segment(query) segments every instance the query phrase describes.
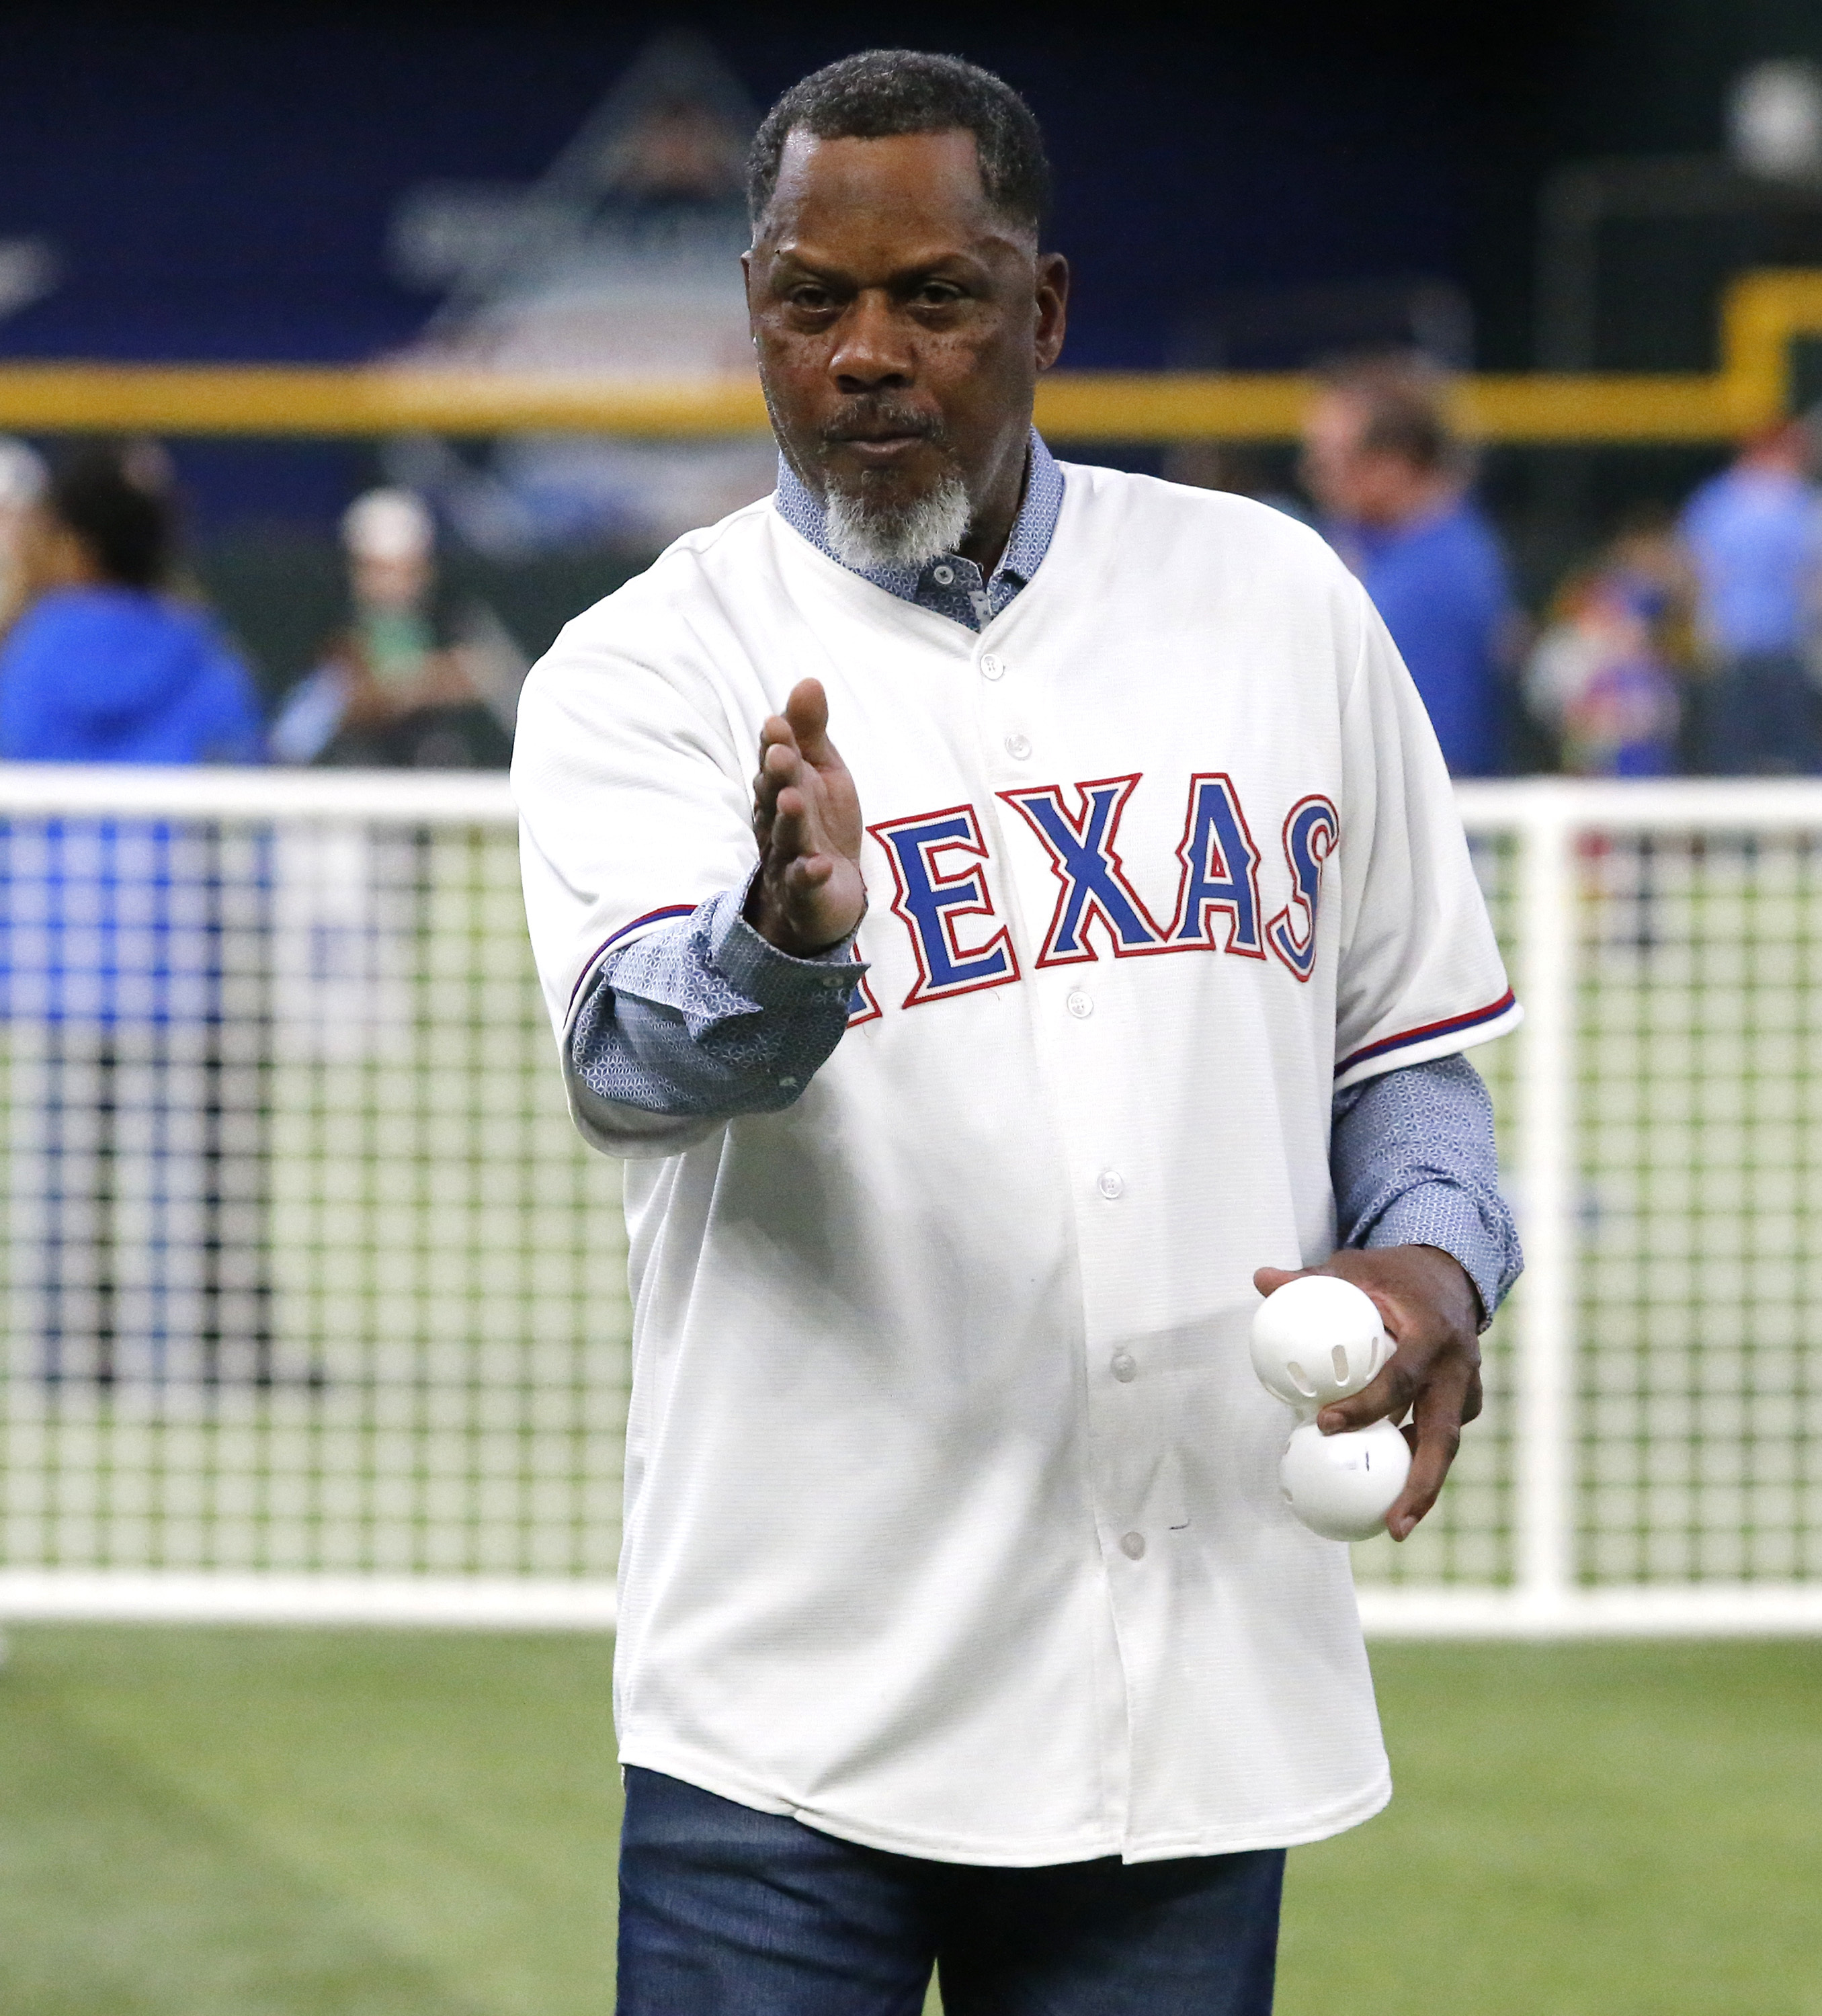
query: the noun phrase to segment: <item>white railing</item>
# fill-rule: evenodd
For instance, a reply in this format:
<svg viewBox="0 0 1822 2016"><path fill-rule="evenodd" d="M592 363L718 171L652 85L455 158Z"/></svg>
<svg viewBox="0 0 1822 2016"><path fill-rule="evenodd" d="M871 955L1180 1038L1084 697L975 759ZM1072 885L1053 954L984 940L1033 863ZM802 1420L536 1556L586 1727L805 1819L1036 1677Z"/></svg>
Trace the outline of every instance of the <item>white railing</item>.
<svg viewBox="0 0 1822 2016"><path fill-rule="evenodd" d="M1518 1035L1478 1054L1502 1110L1502 1145L1528 1258L1525 1278L1493 1335L1487 1420L1470 1433L1445 1503L1399 1558L1382 1541L1359 1553L1363 1615L1375 1633L1419 1636L1822 1631L1822 1107L1812 1104L1822 1085L1822 786L1799 781L1586 783L1542 779L1462 787L1459 797L1527 1018Z"/></svg>
<svg viewBox="0 0 1822 2016"><path fill-rule="evenodd" d="M572 1136L524 945L511 796L500 776L106 769L0 768L5 862L9 1346L0 1395L0 1617L610 1629L625 1381L625 1293L617 1173Z"/></svg>
<svg viewBox="0 0 1822 2016"><path fill-rule="evenodd" d="M624 1266L615 1171L572 1138L523 940L510 797L499 777L2 769L6 1286L13 1318L0 1382L0 1616L609 1627L626 1377ZM1406 1547L1359 1550L1363 1613L1375 1633L1438 1636L1822 1630L1822 1349L1810 1341L1822 1285L1822 785L1536 783L1464 787L1460 801L1528 1017L1521 1034L1476 1054L1493 1086L1530 1265L1489 1341L1489 1399L1440 1508Z"/></svg>

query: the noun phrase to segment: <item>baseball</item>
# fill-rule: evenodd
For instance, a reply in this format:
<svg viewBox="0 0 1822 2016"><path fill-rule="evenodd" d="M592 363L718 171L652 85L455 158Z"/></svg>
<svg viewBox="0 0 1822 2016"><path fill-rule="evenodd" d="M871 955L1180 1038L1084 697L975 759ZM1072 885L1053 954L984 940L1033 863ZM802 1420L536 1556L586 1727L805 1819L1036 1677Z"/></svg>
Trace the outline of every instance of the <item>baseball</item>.
<svg viewBox="0 0 1822 2016"><path fill-rule="evenodd" d="M1390 1420L1382 1419L1359 1431L1324 1436L1312 1420L1294 1429L1280 1463L1280 1478L1285 1499L1299 1520L1316 1533L1338 1542L1366 1539L1384 1530L1385 1517L1404 1488L1410 1466L1411 1453L1404 1437Z"/></svg>
<svg viewBox="0 0 1822 2016"><path fill-rule="evenodd" d="M1335 1276L1311 1274L1288 1281L1266 1298L1255 1313L1251 1324L1251 1352L1255 1372L1268 1390L1305 1415L1363 1389L1392 1356L1394 1348L1370 1297L1351 1283Z"/></svg>

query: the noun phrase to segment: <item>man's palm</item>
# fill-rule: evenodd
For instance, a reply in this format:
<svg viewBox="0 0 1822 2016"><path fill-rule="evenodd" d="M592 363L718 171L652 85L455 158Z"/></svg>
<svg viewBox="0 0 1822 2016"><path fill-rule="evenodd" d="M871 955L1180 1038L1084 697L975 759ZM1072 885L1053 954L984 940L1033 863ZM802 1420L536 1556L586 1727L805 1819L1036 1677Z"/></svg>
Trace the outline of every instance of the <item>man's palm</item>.
<svg viewBox="0 0 1822 2016"><path fill-rule="evenodd" d="M748 920L768 941L799 957L822 951L849 935L864 912L866 898L859 861L863 829L858 796L852 776L827 734L828 703L819 682L807 679L793 689L783 715L769 718L761 733L759 768L754 781L754 824L762 864L746 909Z"/></svg>

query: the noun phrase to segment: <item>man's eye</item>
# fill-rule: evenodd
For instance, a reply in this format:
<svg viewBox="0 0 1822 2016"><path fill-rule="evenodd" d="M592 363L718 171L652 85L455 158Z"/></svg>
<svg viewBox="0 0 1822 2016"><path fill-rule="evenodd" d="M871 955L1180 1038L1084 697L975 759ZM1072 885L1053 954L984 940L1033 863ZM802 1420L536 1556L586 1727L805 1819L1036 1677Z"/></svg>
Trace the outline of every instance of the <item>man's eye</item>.
<svg viewBox="0 0 1822 2016"><path fill-rule="evenodd" d="M830 304L830 297L826 290L819 286L801 286L791 290L787 298L794 307L812 312L824 310Z"/></svg>
<svg viewBox="0 0 1822 2016"><path fill-rule="evenodd" d="M920 290L916 299L920 305L943 307L952 305L963 298L961 290L949 283L934 282L927 283Z"/></svg>

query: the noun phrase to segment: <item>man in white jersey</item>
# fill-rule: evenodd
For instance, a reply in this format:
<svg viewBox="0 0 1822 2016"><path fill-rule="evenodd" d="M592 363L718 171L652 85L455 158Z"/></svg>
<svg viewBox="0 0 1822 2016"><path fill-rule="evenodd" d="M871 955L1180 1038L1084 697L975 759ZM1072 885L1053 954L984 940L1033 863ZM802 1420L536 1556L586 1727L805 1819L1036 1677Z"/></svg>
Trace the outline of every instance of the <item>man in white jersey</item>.
<svg viewBox="0 0 1822 2016"><path fill-rule="evenodd" d="M1366 1819L1390 1794L1345 1550L1297 1523L1275 1481L1287 1417L1252 1377L1246 1339L1258 1293L1316 1264L1367 1287L1399 1342L1386 1373L1321 1419L1328 1431L1414 1409L1412 1480L1387 1522L1402 1539L1431 1505L1479 1393L1476 1336L1519 1264L1495 1179L1485 1092L1460 1053L1517 1019L1428 722L1359 586L1305 527L1250 502L1054 460L1030 427L1035 380L1062 348L1068 269L1040 247L1048 173L1031 113L999 80L952 59L874 51L804 80L767 117L750 164L753 337L782 454L778 495L695 535L567 628L527 686L516 758L528 916L578 1126L626 1165L635 1324L615 1708L626 1777L618 2006L630 2016L916 2016L934 1964L950 2016L1261 2016L1269 2007L1284 1850Z"/></svg>

